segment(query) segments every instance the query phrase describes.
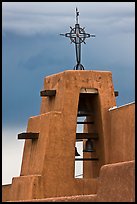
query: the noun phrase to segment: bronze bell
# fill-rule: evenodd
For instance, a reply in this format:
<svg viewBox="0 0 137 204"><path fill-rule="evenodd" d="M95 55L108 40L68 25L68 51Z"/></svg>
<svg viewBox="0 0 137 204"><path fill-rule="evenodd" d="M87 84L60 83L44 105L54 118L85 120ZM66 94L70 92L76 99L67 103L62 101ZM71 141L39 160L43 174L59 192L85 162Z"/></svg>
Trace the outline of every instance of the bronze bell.
<svg viewBox="0 0 137 204"><path fill-rule="evenodd" d="M75 156L79 156L81 155L77 152L77 148L75 146Z"/></svg>
<svg viewBox="0 0 137 204"><path fill-rule="evenodd" d="M83 152L94 152L95 150L93 148L93 141L92 143L91 139L89 139L86 141L85 150L84 148Z"/></svg>

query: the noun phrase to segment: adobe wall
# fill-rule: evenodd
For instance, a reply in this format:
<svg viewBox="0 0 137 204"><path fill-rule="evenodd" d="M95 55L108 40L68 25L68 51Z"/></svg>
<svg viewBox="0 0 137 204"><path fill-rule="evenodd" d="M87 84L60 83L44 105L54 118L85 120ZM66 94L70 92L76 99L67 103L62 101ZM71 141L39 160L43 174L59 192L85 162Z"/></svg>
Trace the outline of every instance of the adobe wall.
<svg viewBox="0 0 137 204"><path fill-rule="evenodd" d="M7 185L2 185L2 201L4 202L10 200L10 196L11 184L5 184Z"/></svg>
<svg viewBox="0 0 137 204"><path fill-rule="evenodd" d="M135 200L135 161L125 161L127 162L122 162L111 164L105 165L101 168L100 172L99 187L97 193L97 202L134 202Z"/></svg>
<svg viewBox="0 0 137 204"><path fill-rule="evenodd" d="M135 103L131 103L111 110L109 112L110 116L111 130L111 134L109 148L110 146L109 155L110 155L109 159L109 163L113 163L117 162L134 160L135 158Z"/></svg>
<svg viewBox="0 0 137 204"><path fill-rule="evenodd" d="M118 163L105 165L101 167L100 172L98 190L96 194L84 195L67 196L63 197L57 197L38 199L23 200L17 201L12 201L15 202L134 202L135 200L135 162L133 161L128 161L126 162L120 162Z"/></svg>

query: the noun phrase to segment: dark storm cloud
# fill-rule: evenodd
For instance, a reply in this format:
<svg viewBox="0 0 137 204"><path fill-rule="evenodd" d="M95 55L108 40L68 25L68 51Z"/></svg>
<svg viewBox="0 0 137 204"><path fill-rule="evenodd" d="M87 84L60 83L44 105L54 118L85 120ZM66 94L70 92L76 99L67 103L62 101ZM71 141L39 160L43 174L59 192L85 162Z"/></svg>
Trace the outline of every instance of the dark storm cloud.
<svg viewBox="0 0 137 204"><path fill-rule="evenodd" d="M2 98L3 102L3 125L8 124L16 125L27 124L28 119L30 116L39 114L41 98L40 97L40 90L42 89L44 81L44 77L52 74L57 73L66 69L73 69L72 65L72 59L71 55L67 57L67 52L62 56L63 50L64 48L62 40L62 47L63 48L59 49L59 44L58 40L51 40L51 36L44 38L46 37L36 38L35 36L26 38L25 36L20 37L20 36L8 33L5 34L7 35L3 37L3 69L2 73L3 81L2 80L3 86ZM71 68L68 66L71 65Z"/></svg>
<svg viewBox="0 0 137 204"><path fill-rule="evenodd" d="M83 24L84 26L89 27L89 31L91 31L90 28L91 25L97 29L95 30L100 31L106 28L106 24L115 34L118 28L125 31L125 27L128 31L130 30L134 31L134 17L135 13L134 6L134 2L102 2L104 3L98 2L70 2L60 3L62 2L53 3L45 2L47 3L41 2L42 3L34 2L30 3L24 2L18 3L3 3L3 30L8 30L24 35L30 35L40 33L45 33L50 32L59 31L67 26L74 24L75 13L75 9L77 5L80 11L80 17L81 25ZM131 29L127 29L128 26Z"/></svg>

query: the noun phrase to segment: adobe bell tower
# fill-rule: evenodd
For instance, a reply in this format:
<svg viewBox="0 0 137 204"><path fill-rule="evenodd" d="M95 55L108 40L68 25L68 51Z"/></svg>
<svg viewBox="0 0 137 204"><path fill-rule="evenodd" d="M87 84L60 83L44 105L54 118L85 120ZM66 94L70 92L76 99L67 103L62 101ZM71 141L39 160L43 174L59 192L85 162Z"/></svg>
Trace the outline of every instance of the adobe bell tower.
<svg viewBox="0 0 137 204"><path fill-rule="evenodd" d="M40 198L74 195L80 195L96 193L99 173L101 166L108 163L109 159L109 151L110 127L108 113L109 108L116 105L115 98L115 94L112 81L112 76L111 72L74 70L70 70L49 76L44 79L44 86L41 92L42 101L41 102L40 114L29 118L28 123L27 132L18 134L18 139L25 139L25 142L20 176L13 178L11 190L11 200L33 199ZM87 151L83 153L84 167L84 176L80 179L74 178L75 162L78 158L75 154L75 145L77 140L83 140L84 146L88 139L92 140L95 152ZM79 116L85 116L86 120L82 122L85 126L85 132L81 133L76 133L77 122Z"/></svg>

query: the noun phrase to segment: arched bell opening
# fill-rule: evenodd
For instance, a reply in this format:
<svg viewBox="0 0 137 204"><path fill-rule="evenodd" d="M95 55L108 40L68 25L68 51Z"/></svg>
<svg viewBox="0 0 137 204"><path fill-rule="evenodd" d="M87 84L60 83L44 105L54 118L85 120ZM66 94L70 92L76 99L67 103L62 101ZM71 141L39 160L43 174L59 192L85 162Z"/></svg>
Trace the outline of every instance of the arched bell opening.
<svg viewBox="0 0 137 204"><path fill-rule="evenodd" d="M100 109L99 94L97 89L93 88L82 88L80 91L78 107L77 118L77 124L76 141L77 153L78 153L75 157L75 178L78 178L77 175L80 175L79 178L95 178L99 176L99 168L100 170L99 158L103 149L103 146L100 151L100 144L99 135L101 128L98 126L101 126L101 118ZM80 167L81 171L80 173L78 168Z"/></svg>

